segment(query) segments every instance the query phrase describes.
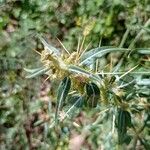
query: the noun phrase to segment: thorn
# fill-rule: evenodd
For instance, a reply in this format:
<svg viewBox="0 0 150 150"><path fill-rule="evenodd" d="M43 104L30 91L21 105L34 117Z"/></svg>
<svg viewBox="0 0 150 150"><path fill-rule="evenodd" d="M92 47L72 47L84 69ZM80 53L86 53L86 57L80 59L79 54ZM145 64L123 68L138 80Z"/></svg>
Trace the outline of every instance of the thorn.
<svg viewBox="0 0 150 150"><path fill-rule="evenodd" d="M77 54L79 54L79 51L81 39L79 36L78 41L77 50Z"/></svg>
<svg viewBox="0 0 150 150"><path fill-rule="evenodd" d="M89 47L91 43L91 41L84 50L79 57L79 60L86 51Z"/></svg>
<svg viewBox="0 0 150 150"><path fill-rule="evenodd" d="M38 54L41 55L41 53L34 49L32 50L34 51Z"/></svg>
<svg viewBox="0 0 150 150"><path fill-rule="evenodd" d="M51 77L49 76L43 81L42 86L43 86L46 81Z"/></svg>
<svg viewBox="0 0 150 150"><path fill-rule="evenodd" d="M84 36L80 47L78 52L79 56L82 51L85 40L85 37L87 36Z"/></svg>
<svg viewBox="0 0 150 150"><path fill-rule="evenodd" d="M62 42L57 38L58 41L64 49L70 56L71 54L70 53L66 48Z"/></svg>
<svg viewBox="0 0 150 150"><path fill-rule="evenodd" d="M137 65L136 66L132 68L128 71L119 77L119 80L125 76L132 71L139 66L139 64Z"/></svg>

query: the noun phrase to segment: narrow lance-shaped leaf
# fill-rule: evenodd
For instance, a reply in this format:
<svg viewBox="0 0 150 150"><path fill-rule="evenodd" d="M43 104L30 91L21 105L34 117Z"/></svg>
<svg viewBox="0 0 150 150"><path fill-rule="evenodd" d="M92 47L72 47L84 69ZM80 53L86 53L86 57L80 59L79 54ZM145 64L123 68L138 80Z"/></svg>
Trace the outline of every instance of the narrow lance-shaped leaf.
<svg viewBox="0 0 150 150"><path fill-rule="evenodd" d="M124 111L126 119L126 126L128 127L132 127L131 116L129 112L128 111Z"/></svg>
<svg viewBox="0 0 150 150"><path fill-rule="evenodd" d="M135 51L136 54L137 52L141 54L150 55L150 48L136 48Z"/></svg>
<svg viewBox="0 0 150 150"><path fill-rule="evenodd" d="M100 97L100 91L98 87L95 83L88 83L90 84L86 84L86 91L87 95L86 104L90 107L96 107L99 99Z"/></svg>
<svg viewBox="0 0 150 150"><path fill-rule="evenodd" d="M94 58L99 58L103 56L108 53L117 51L120 52L125 52L129 50L129 49L122 48L108 47L99 47L101 48L96 48L91 50L87 52L82 56L80 60L81 60L80 66L81 65L86 64L87 61Z"/></svg>
<svg viewBox="0 0 150 150"><path fill-rule="evenodd" d="M43 67L39 67L41 68L36 68L32 69L24 68L25 71L30 73L34 73L43 69L45 68Z"/></svg>
<svg viewBox="0 0 150 150"><path fill-rule="evenodd" d="M67 99L69 99L68 104L69 102L72 106L72 104L77 104L74 106L78 107L82 107L83 103L83 98L81 98L82 96L78 94L76 94L72 95L72 96ZM78 101L77 103L75 102Z"/></svg>
<svg viewBox="0 0 150 150"><path fill-rule="evenodd" d="M99 75L98 74L94 74L88 71L87 71L84 69L80 67L72 65L69 65L68 68L69 71L73 73L82 74L88 77L93 81L100 82L100 78L101 79Z"/></svg>
<svg viewBox="0 0 150 150"><path fill-rule="evenodd" d="M119 109L118 112L117 124L118 132L118 140L119 144L123 144L125 142L125 138L127 134L127 127L131 127L132 126L131 121L131 117L129 112L121 109Z"/></svg>
<svg viewBox="0 0 150 150"><path fill-rule="evenodd" d="M115 48L112 46L101 46L103 47L98 47L90 50L84 53L80 59L81 61L92 55L101 51L106 50L104 49Z"/></svg>
<svg viewBox="0 0 150 150"><path fill-rule="evenodd" d="M55 55L60 55L60 51L51 45L46 42L46 41L41 35L37 34L37 36L43 44L45 48L47 51L47 52L57 54Z"/></svg>
<svg viewBox="0 0 150 150"><path fill-rule="evenodd" d="M57 121L57 117L60 110L61 110L67 96L71 86L71 81L69 77L65 77L60 84L58 88L57 97L57 102L56 111L55 118Z"/></svg>
<svg viewBox="0 0 150 150"><path fill-rule="evenodd" d="M30 73L31 72L33 73L31 74L25 77L27 78L31 78L44 74L48 71L48 68L41 68L36 70L35 70L32 72L30 69ZM29 70L27 71L29 72Z"/></svg>
<svg viewBox="0 0 150 150"><path fill-rule="evenodd" d="M118 131L118 140L119 144L122 144L123 143L123 139L127 131L125 121L125 115L123 110L119 109L118 114L118 121L117 125Z"/></svg>
<svg viewBox="0 0 150 150"><path fill-rule="evenodd" d="M92 60L91 62L91 59L97 58L95 56L94 53L95 54L103 50L110 48L115 48L112 46L103 46L101 47L95 48L88 51L84 53L80 59L80 62L84 61L86 59L91 56L93 56L94 54L94 57L91 58L87 60L86 63L83 64L89 65L88 66L92 64L93 66L93 63L96 59L94 61ZM82 65L82 63L79 64Z"/></svg>
<svg viewBox="0 0 150 150"><path fill-rule="evenodd" d="M84 96L78 95L71 97L73 98L73 102L71 106L72 107L68 107L70 108L65 112L65 114L62 119L62 120L66 118L65 117L69 116L67 115L71 116L76 114L77 112L76 111L80 109L82 106L84 100Z"/></svg>

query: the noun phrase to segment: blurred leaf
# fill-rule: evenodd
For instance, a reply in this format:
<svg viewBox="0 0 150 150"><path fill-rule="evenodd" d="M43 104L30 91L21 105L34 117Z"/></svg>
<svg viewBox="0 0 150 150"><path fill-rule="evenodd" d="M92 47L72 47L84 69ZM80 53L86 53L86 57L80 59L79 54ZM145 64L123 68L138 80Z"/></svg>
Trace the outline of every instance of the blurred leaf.
<svg viewBox="0 0 150 150"><path fill-rule="evenodd" d="M150 79L137 79L136 83L139 85L148 86L150 86Z"/></svg>
<svg viewBox="0 0 150 150"><path fill-rule="evenodd" d="M43 120L38 120L38 121L34 123L34 127L39 126L44 123L46 122Z"/></svg>
<svg viewBox="0 0 150 150"><path fill-rule="evenodd" d="M141 28L147 32L150 33L150 28L144 26L140 26L140 28Z"/></svg>
<svg viewBox="0 0 150 150"><path fill-rule="evenodd" d="M125 142L128 146L130 142L131 142L132 138L132 137L126 134L124 138L124 144Z"/></svg>
<svg viewBox="0 0 150 150"><path fill-rule="evenodd" d="M135 51L136 53L136 51L141 54L150 55L150 48L136 48Z"/></svg>

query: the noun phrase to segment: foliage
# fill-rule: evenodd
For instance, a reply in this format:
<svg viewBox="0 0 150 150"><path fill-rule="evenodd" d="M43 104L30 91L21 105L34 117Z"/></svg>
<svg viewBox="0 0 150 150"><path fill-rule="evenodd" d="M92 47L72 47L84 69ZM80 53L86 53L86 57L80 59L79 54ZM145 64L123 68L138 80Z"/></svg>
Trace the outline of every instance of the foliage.
<svg viewBox="0 0 150 150"><path fill-rule="evenodd" d="M0 149L67 149L75 144L80 146L84 149L118 149L124 147L127 149L137 148L148 149L150 144L149 127L149 104L150 98L149 85L150 81L149 76L149 57L150 51L149 46L149 30L150 6L148 0L138 1L100 0L87 1L81 0L77 1L59 0L56 1L52 0L25 0L21 1L15 0L2 1L0 3L0 70L1 74L0 79L0 145ZM35 57L35 53L31 49L36 50L40 55L42 64L40 64L39 57ZM25 79L25 71L29 72L27 78L37 77L33 79ZM56 45L57 49L48 43L45 39ZM77 144L73 136L77 137L81 143ZM45 38L38 34L39 40L35 35L42 32ZM31 67L38 67L35 69L25 69ZM41 77L36 76L46 73ZM61 40L56 41L56 37ZM48 77L50 81L44 79Z"/></svg>
<svg viewBox="0 0 150 150"><path fill-rule="evenodd" d="M108 115L108 112L106 112L108 118L113 117L111 129L112 128L113 130L109 136L111 137L115 134L115 123L117 129L118 135L118 149L123 148L125 142L127 145L125 146L131 147L130 143L132 143L135 149L138 140L142 141L145 137L140 137L137 132L138 128L139 128L135 121L133 117L137 114L144 114L145 118L149 117L149 99L150 95L149 90L149 85L145 84L139 85L139 83L145 80L149 83L149 78L145 77L146 73L149 77L150 72L144 71L144 66L139 66L139 61L138 64L133 59L135 55L141 55L140 52L145 49L136 50L131 47L135 44L138 34L128 48L106 47L100 47L92 49L86 52L86 50L82 49L86 36L83 31L83 40L79 46L76 52L71 53L63 46L65 51L60 51L50 45L48 45L44 39L40 35L39 37L44 45L44 49L41 53L41 60L46 68L45 72L53 82L57 81L62 79L57 91L57 96L56 111L55 120L50 123L51 128L57 124L57 120L63 122L65 118L70 116L75 110L73 109L78 109L78 103L81 103L80 107L83 109L89 108L98 107L100 112L102 108L112 112L113 113ZM101 58L108 53L116 52L117 50L119 53L124 52L124 54L120 61L117 63L112 62L112 57L109 64L103 69L101 69L98 63ZM138 91L141 87L145 87L145 89L148 93L145 95ZM38 75L40 71L39 70L30 75L30 77L34 77ZM73 103L69 104L71 99L76 96L79 96ZM144 127L140 130L140 134L146 127L144 122ZM65 112L65 106L67 106L70 105L70 106ZM92 128L92 125L87 125L88 129ZM149 19L145 25L145 26L149 25ZM147 148L148 143L142 145ZM130 66L128 68L128 62L130 62ZM126 79L130 80L132 77L131 81L125 81ZM137 109L141 105L141 110ZM147 48L146 56L149 50ZM110 69L109 72L106 72L107 69ZM142 99L145 99L145 102L142 102ZM131 85L134 89L130 89ZM68 101L66 102L67 97L68 97ZM114 143L117 143L114 139ZM95 65L93 68L93 63ZM135 69L138 71L133 71ZM146 123L148 120L146 118ZM126 57L127 55L131 56ZM122 68L122 64L124 65ZM133 129L130 131L129 129Z"/></svg>

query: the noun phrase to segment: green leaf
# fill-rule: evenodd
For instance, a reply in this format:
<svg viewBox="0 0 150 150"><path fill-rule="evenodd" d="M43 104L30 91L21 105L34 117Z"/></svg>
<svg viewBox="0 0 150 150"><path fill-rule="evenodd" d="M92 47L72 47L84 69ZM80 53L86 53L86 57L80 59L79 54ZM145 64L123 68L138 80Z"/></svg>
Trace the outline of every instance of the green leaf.
<svg viewBox="0 0 150 150"><path fill-rule="evenodd" d="M150 79L137 79L136 83L139 85L148 86L150 85Z"/></svg>
<svg viewBox="0 0 150 150"><path fill-rule="evenodd" d="M46 42L46 41L41 35L37 34L37 36L43 44L45 49L47 50L47 52L51 53L49 54L53 53L57 55L57 56L60 55L60 51L51 45Z"/></svg>
<svg viewBox="0 0 150 150"><path fill-rule="evenodd" d="M30 73L34 73L41 70L42 69L44 69L44 67L39 67L41 68L36 68L32 69L24 68L25 71Z"/></svg>
<svg viewBox="0 0 150 150"><path fill-rule="evenodd" d="M122 144L123 142L124 135L125 135L127 131L125 121L125 115L123 110L121 109L119 109L118 114L118 121L117 125L118 131L118 140L119 144Z"/></svg>
<svg viewBox="0 0 150 150"><path fill-rule="evenodd" d="M84 96L79 95L75 95L72 97L74 102L65 113L65 117L64 118L69 115L69 116L73 116L76 115L77 111L77 109L78 111L80 107L81 108L83 104L84 98Z"/></svg>
<svg viewBox="0 0 150 150"><path fill-rule="evenodd" d="M131 127L132 126L131 121L131 117L129 112L121 109L121 107L118 111L117 125L118 133L118 140L119 144L123 144L124 143L126 138L125 138L127 134L126 135L127 131L127 127Z"/></svg>
<svg viewBox="0 0 150 150"><path fill-rule="evenodd" d="M87 71L84 69L80 67L72 65L69 65L68 68L69 71L73 73L80 74L82 74L88 77L93 81L95 81L100 82L101 78L100 79L99 75L96 75L88 71Z"/></svg>
<svg viewBox="0 0 150 150"><path fill-rule="evenodd" d="M136 47L135 52L137 52L141 54L150 55L150 48L137 48Z"/></svg>
<svg viewBox="0 0 150 150"><path fill-rule="evenodd" d="M60 84L58 88L57 97L57 102L56 111L55 118L57 121L58 112L61 110L67 96L69 92L71 85L71 81L69 77L65 77Z"/></svg>
<svg viewBox="0 0 150 150"><path fill-rule="evenodd" d="M91 50L87 52L82 56L80 60L81 60L80 66L81 65L86 64L86 62L94 58L99 58L103 56L108 53L117 51L121 52L125 52L130 50L128 49L123 48L111 47L98 47L100 48L96 48Z"/></svg>
<svg viewBox="0 0 150 150"><path fill-rule="evenodd" d="M75 107L82 107L83 104L83 100L82 100L81 95L77 94L72 95L71 97L68 98L70 100L67 102L72 105L73 104L74 105L75 104ZM80 99L79 101L78 99ZM77 101L78 101L78 102ZM76 102L77 102L77 103Z"/></svg>
<svg viewBox="0 0 150 150"><path fill-rule="evenodd" d="M40 69L35 71L31 74L25 77L28 78L32 78L43 74L47 72L48 70L48 68L42 68ZM28 69L28 71L29 71L29 70ZM31 70L30 69L30 71L31 71Z"/></svg>
<svg viewBox="0 0 150 150"><path fill-rule="evenodd" d="M125 115L126 122L126 126L131 127L132 127L131 116L129 112L128 111L124 111Z"/></svg>
<svg viewBox="0 0 150 150"><path fill-rule="evenodd" d="M96 107L99 99L100 97L100 91L98 87L95 83L88 83L90 84L86 84L86 87L87 99L85 100L87 105L90 107Z"/></svg>

